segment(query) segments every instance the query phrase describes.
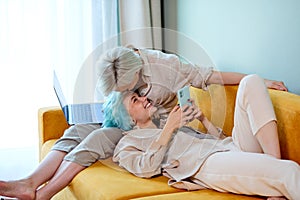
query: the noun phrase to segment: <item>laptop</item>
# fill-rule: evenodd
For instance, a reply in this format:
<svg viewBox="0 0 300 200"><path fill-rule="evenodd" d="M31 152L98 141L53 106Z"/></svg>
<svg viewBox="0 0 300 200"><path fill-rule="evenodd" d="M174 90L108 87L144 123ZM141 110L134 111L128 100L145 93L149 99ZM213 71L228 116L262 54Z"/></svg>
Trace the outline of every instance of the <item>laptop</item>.
<svg viewBox="0 0 300 200"><path fill-rule="evenodd" d="M57 76L55 72L54 70L54 72L53 83L54 89L65 117L69 125L80 124L102 124L103 120L104 120L103 113L102 111L103 103L94 103L72 104L68 104L65 97L63 93Z"/></svg>

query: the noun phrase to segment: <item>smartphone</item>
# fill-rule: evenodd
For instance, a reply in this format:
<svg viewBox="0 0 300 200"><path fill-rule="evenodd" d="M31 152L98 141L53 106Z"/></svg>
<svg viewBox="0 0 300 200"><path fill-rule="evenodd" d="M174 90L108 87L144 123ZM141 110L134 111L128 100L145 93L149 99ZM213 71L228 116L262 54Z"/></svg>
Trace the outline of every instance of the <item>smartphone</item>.
<svg viewBox="0 0 300 200"><path fill-rule="evenodd" d="M182 106L187 105L191 106L193 104L189 101L188 100L190 99L190 95L189 86L186 86L182 88L177 91L178 100L179 100L180 107L184 107Z"/></svg>

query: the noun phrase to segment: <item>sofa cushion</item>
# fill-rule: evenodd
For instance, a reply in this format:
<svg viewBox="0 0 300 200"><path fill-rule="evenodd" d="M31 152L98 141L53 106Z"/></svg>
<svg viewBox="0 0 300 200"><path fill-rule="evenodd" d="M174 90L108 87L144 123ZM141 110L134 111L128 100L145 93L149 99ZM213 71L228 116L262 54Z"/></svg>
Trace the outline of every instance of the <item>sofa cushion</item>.
<svg viewBox="0 0 300 200"><path fill-rule="evenodd" d="M299 96L294 94L281 91L269 90L271 99L273 104L276 115L278 122L278 131L280 143L281 153L283 159L290 159L295 161L300 165L300 148L298 148L300 145L299 133L300 127L299 119L300 113L300 100Z"/></svg>
<svg viewBox="0 0 300 200"><path fill-rule="evenodd" d="M231 135L234 116L234 109L237 87L238 86L227 87L223 87L219 85L210 85L207 91L193 87L192 86L190 90L191 96L195 101L196 104L202 111L211 121L215 125L223 129L224 132L229 136ZM205 132L203 125L197 120L195 120L188 125L201 130Z"/></svg>
<svg viewBox="0 0 300 200"><path fill-rule="evenodd" d="M167 185L167 179L162 176L150 179L144 179L136 177L129 173L122 170L117 170L113 167L105 165L100 162L97 162L91 166L83 171L75 177L70 186L70 188L78 199L127 199L146 196L176 192L180 192L182 190L178 190Z"/></svg>
<svg viewBox="0 0 300 200"><path fill-rule="evenodd" d="M166 177L160 176L153 178L149 179L145 179L137 177L133 175L121 168L109 158L105 160L96 162L91 166L87 168L81 172L76 176L68 187L72 192L77 199L127 199L147 196L171 193L178 192L183 192L183 190L176 189L172 187L168 186ZM56 140L48 140L42 147L42 157L44 157L50 150Z"/></svg>
<svg viewBox="0 0 300 200"><path fill-rule="evenodd" d="M266 199L263 197L254 196L238 195L234 194L217 192L212 190L200 190L191 192L186 192L167 194L154 196L148 197L135 198L134 200L180 200L184 199L193 200L205 199L210 200L229 200L227 199L234 200L257 200Z"/></svg>

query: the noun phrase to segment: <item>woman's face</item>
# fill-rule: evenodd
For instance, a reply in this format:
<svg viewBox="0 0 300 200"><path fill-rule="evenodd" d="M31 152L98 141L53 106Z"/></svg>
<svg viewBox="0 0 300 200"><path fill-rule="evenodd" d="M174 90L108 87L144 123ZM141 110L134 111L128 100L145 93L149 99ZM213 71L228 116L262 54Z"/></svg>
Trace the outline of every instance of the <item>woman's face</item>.
<svg viewBox="0 0 300 200"><path fill-rule="evenodd" d="M123 86L116 87L116 91L121 92L125 91L129 91L133 90L137 83L138 83L139 77L139 72L136 72L136 73L131 83L127 85Z"/></svg>
<svg viewBox="0 0 300 200"><path fill-rule="evenodd" d="M151 122L151 117L153 114L157 109L157 108L153 106L151 102L146 98L148 97L141 97L136 94L138 93L132 93L134 92L127 94L123 101L124 105L127 110L129 114L136 124L136 125L141 126L142 124L146 124L150 122Z"/></svg>

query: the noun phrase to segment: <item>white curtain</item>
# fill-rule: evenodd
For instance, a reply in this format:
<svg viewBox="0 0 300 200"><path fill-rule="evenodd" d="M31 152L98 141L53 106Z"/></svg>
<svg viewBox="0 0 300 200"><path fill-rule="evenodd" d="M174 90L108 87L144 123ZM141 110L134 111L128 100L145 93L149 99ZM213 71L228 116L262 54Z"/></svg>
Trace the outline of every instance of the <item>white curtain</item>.
<svg viewBox="0 0 300 200"><path fill-rule="evenodd" d="M116 37L118 32L117 9L117 0L63 0L65 1L57 0L55 5L56 11L56 16L52 20L52 26L56 29L54 37L54 43L55 55L53 60L55 60L55 69L59 77L66 98L69 103L82 103L95 101L95 97L99 100L104 96L96 96L95 89L97 78L95 71L94 64L102 53L109 48L117 45L117 41Z"/></svg>
<svg viewBox="0 0 300 200"><path fill-rule="evenodd" d="M55 105L57 101L54 96L51 81L51 57L50 29L48 25L50 18L49 5L47 1L21 0L0 0L0 7L0 64L1 68L0 79L1 101L0 99L1 111L1 128L2 126L0 145L1 148L31 146L38 143L37 132L37 111L38 107L43 106Z"/></svg>
<svg viewBox="0 0 300 200"><path fill-rule="evenodd" d="M37 112L38 108L48 106L59 105L53 89L52 82L53 69L57 70L63 89L68 100L74 101L74 91L77 85L82 85L82 82L78 83L78 77L83 77L82 68L87 65L89 59L95 50L103 49L105 41L117 34L117 2L110 0L0 0L0 61L1 71L0 75L1 107L1 116L0 148L34 146L38 144ZM85 80L91 80L91 77L86 77Z"/></svg>
<svg viewBox="0 0 300 200"><path fill-rule="evenodd" d="M119 9L120 41L121 45L132 45L136 47L143 48L147 48L162 49L162 33L161 28L162 24L161 13L161 7L160 0L119 0Z"/></svg>

